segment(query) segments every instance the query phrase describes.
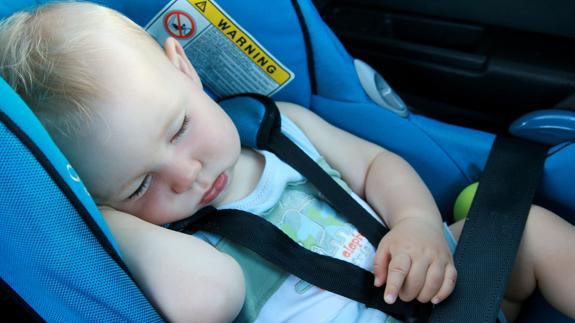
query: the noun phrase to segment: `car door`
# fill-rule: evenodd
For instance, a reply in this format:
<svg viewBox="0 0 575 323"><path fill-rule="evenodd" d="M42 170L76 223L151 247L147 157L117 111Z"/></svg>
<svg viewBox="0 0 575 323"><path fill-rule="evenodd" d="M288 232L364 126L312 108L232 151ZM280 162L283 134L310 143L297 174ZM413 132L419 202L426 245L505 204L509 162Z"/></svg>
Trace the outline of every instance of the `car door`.
<svg viewBox="0 0 575 323"><path fill-rule="evenodd" d="M325 20L335 32L352 55L367 62L378 71L414 111L453 123L494 132L505 132L509 124L519 116L533 110L552 108L575 92L575 2L567 0L494 0L472 1L442 0L315 0L316 4Z"/></svg>

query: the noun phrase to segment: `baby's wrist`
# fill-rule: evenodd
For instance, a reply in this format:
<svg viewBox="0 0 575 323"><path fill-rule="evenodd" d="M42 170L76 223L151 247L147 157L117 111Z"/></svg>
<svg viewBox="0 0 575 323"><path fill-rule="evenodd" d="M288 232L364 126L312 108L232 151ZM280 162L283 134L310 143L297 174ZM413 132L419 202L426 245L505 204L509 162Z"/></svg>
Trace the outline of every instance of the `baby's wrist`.
<svg viewBox="0 0 575 323"><path fill-rule="evenodd" d="M409 223L424 224L426 227L439 229L441 231L443 230L443 226L441 218L433 217L426 215L407 215L390 222L390 228L394 228L394 227L404 223Z"/></svg>

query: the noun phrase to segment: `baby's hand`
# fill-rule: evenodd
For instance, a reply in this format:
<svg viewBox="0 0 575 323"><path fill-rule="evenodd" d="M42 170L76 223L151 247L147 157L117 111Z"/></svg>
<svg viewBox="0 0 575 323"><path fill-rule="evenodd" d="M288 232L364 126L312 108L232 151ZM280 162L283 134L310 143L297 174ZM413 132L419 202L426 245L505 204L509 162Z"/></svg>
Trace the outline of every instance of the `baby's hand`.
<svg viewBox="0 0 575 323"><path fill-rule="evenodd" d="M374 264L375 286L379 287L386 283L384 295L385 302L389 304L394 303L398 296L404 301L411 301L415 299L423 303L430 302L437 304L451 294L455 285L457 273L453 263L453 259L443 235L443 228L435 223L428 222L424 220L412 218L407 218L397 223L380 242L375 255Z"/></svg>

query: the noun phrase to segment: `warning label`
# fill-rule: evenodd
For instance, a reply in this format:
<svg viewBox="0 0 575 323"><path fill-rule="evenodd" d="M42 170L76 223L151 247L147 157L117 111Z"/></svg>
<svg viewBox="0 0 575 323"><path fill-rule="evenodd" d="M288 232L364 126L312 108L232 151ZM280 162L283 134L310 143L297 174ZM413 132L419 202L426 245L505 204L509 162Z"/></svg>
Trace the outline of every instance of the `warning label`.
<svg viewBox="0 0 575 323"><path fill-rule="evenodd" d="M174 0L158 13L145 28L162 45L167 37L174 37L181 43L203 82L216 96L223 97L241 93L258 93L270 96L282 88L294 78L294 74L284 66L263 47L213 1Z"/></svg>

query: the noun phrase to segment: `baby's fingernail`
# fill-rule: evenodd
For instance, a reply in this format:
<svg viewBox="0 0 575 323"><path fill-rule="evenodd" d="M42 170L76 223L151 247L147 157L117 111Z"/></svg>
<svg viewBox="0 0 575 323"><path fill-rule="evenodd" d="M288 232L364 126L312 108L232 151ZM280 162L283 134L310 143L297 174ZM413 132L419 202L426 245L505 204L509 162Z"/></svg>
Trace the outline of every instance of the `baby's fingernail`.
<svg viewBox="0 0 575 323"><path fill-rule="evenodd" d="M390 293L386 294L384 298L385 302L389 304L393 304L395 302L396 296L394 294Z"/></svg>
<svg viewBox="0 0 575 323"><path fill-rule="evenodd" d="M438 304L441 300L441 298L437 297L435 297L430 301L434 304Z"/></svg>

